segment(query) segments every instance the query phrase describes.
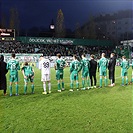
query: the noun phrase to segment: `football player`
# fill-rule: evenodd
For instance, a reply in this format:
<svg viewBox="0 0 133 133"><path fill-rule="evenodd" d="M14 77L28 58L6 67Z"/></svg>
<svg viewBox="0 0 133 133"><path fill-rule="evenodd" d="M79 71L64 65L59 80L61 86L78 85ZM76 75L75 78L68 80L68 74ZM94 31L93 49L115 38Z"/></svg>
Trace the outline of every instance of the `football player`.
<svg viewBox="0 0 133 133"><path fill-rule="evenodd" d="M10 93L10 96L12 96L12 83L15 82L16 86L16 96L20 95L18 93L18 70L20 70L20 66L19 63L15 58L15 53L12 53L11 55L11 59L8 61L6 69L9 70L10 74L9 73L10 79L9 78L10 82L10 86L9 84Z"/></svg>
<svg viewBox="0 0 133 133"><path fill-rule="evenodd" d="M29 79L31 83L31 88L32 92L31 92L33 95L34 91L34 69L27 63L29 62L25 62L23 67L22 68L22 73L24 77L24 83L25 81L24 90L24 94L26 94L27 90L27 86Z"/></svg>
<svg viewBox="0 0 133 133"><path fill-rule="evenodd" d="M108 61L105 57L105 53L102 53L101 58L99 61L99 70L100 74L99 72L100 76L100 84L99 88L102 88L102 77L104 77L105 82L105 86L107 86L107 73Z"/></svg>
<svg viewBox="0 0 133 133"><path fill-rule="evenodd" d="M82 87L81 90L85 90L86 89L85 86L85 79L87 84L87 89L90 89L90 79L89 81L90 77L89 72L90 64L89 60L85 57L85 54L82 54L81 58L82 57L81 63L82 75L82 85L83 89Z"/></svg>
<svg viewBox="0 0 133 133"><path fill-rule="evenodd" d="M72 88L68 91L73 91L74 85L74 81L76 81L76 87L78 91L79 89L79 85L78 78L78 74L80 70L80 63L77 59L77 56L75 55L73 55L73 60L70 64L70 81L71 79L70 88Z"/></svg>
<svg viewBox="0 0 133 133"><path fill-rule="evenodd" d="M54 66L56 71L56 79L58 83L58 92L62 92L60 91L64 90L64 79L63 81L64 73L64 69L66 65L66 61L65 63L64 59L61 58L61 54L59 52L57 55L57 59ZM61 88L60 81L62 84L62 90Z"/></svg>
<svg viewBox="0 0 133 133"><path fill-rule="evenodd" d="M40 56L39 68L41 71L41 81L43 82L43 86L44 92L41 94L47 94L46 87L46 81L48 84L48 89L49 91L48 92L50 95L51 91L51 84L50 79L51 81L50 76L50 67L51 63L50 65L50 60L45 58L42 56Z"/></svg>
<svg viewBox="0 0 133 133"><path fill-rule="evenodd" d="M125 56L122 56L121 69L122 83L121 85L124 86L124 78L126 78L126 86L128 83L128 72L129 66L129 62L127 61Z"/></svg>

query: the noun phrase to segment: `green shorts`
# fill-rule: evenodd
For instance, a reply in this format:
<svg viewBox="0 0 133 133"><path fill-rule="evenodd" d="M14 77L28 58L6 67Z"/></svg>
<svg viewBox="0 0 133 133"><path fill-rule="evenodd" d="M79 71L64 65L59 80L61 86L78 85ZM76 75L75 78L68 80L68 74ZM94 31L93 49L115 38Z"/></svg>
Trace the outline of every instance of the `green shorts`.
<svg viewBox="0 0 133 133"><path fill-rule="evenodd" d="M63 79L64 73L65 72L57 70L56 73L56 80L58 80Z"/></svg>
<svg viewBox="0 0 133 133"><path fill-rule="evenodd" d="M76 71L72 72L70 76L70 80L78 80L78 72L74 72Z"/></svg>
<svg viewBox="0 0 133 133"><path fill-rule="evenodd" d="M86 78L89 77L89 71L83 71L82 74L82 78Z"/></svg>
<svg viewBox="0 0 133 133"><path fill-rule="evenodd" d="M122 69L121 75L122 77L127 76L128 76L128 75L127 71L123 71Z"/></svg>
<svg viewBox="0 0 133 133"><path fill-rule="evenodd" d="M100 76L107 76L107 71L102 71L101 69L100 74Z"/></svg>
<svg viewBox="0 0 133 133"><path fill-rule="evenodd" d="M9 78L10 82L18 82L18 74L13 74L11 75L10 76L10 80Z"/></svg>
<svg viewBox="0 0 133 133"><path fill-rule="evenodd" d="M26 75L27 79L24 78L24 81L27 82L30 80L30 82L33 82L34 80L34 78L31 78L35 75L33 74L31 75Z"/></svg>

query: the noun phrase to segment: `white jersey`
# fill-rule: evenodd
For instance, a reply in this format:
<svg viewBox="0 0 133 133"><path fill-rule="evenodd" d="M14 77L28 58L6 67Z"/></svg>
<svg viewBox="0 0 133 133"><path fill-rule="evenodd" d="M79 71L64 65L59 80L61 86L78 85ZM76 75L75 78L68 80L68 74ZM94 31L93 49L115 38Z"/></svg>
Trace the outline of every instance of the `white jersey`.
<svg viewBox="0 0 133 133"><path fill-rule="evenodd" d="M42 59L39 63L39 68L41 71L42 75L47 74L51 75L50 74L50 60L48 59Z"/></svg>

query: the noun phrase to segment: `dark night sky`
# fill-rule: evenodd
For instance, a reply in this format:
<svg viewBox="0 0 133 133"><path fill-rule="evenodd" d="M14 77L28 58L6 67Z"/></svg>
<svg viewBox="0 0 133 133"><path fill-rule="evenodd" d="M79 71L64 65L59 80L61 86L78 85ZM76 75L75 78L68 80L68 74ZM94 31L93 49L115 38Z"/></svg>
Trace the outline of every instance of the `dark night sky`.
<svg viewBox="0 0 133 133"><path fill-rule="evenodd" d="M1 0L1 11L8 15L9 17L9 11L11 7L15 7L18 9L20 18L21 28L30 28L33 26L42 26L48 28L50 23L53 17L55 23L56 19L57 13L59 9L62 9L63 13L64 13L65 23L66 28L69 28L74 29L76 23L78 22L81 24L85 23L88 19L90 14L95 15L97 15L101 13L108 13L118 11L118 10L133 9L133 1L131 0Z"/></svg>

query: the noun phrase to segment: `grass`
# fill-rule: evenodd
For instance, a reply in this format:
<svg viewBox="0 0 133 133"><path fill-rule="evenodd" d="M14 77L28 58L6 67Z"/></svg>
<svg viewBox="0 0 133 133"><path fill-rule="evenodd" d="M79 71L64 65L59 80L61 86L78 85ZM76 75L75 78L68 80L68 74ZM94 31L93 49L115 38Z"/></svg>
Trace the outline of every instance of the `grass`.
<svg viewBox="0 0 133 133"><path fill-rule="evenodd" d="M60 93L57 92L57 83L55 79L55 70L51 69L52 93L47 95L42 95L43 88L42 87L42 83L40 80L40 71L35 68L35 94L31 95L30 92L31 92L30 85L28 87L28 94L23 96L23 86L24 84L22 74L20 71L19 74L20 79L19 86L19 96L15 96L9 97L9 90L7 91L8 95L6 96L2 96L2 90L0 93L0 133L132 133L132 95L133 97L132 89L132 85L130 85L123 87L120 86L121 82L120 73L120 68L116 66L116 86L112 88L108 87L104 87L101 89L94 89L83 91L79 91L69 92L70 85L69 72L69 68L65 68L65 86L66 90ZM131 67L129 73L129 81L131 78ZM13 92L15 95L15 88L13 88ZM97 79L99 81L99 77L97 73ZM82 87L81 84L81 77L80 80L80 87ZM98 82L97 85L100 83ZM8 74L7 77L8 80Z"/></svg>

